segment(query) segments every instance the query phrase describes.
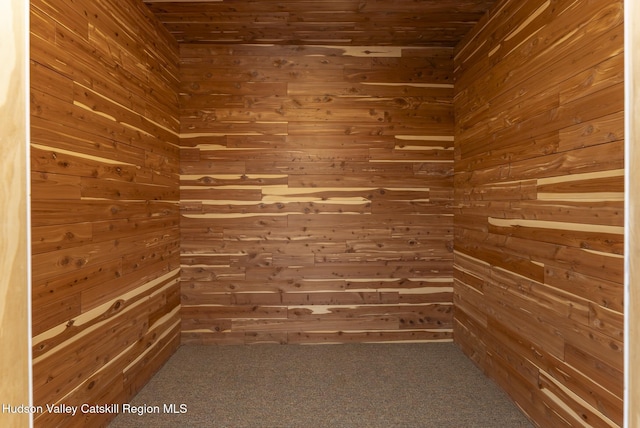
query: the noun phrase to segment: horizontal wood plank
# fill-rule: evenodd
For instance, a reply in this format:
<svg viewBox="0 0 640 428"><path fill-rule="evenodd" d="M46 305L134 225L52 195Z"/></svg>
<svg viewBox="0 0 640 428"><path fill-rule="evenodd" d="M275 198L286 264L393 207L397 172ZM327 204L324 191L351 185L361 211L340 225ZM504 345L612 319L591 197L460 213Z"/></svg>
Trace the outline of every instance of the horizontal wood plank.
<svg viewBox="0 0 640 428"><path fill-rule="evenodd" d="M32 236L33 390L34 405L127 402L179 345L179 181L178 46L142 3L80 0L71 3L31 1L31 104ZM102 414L74 417L46 412L35 415L35 426L76 425L80 422L103 427L114 415Z"/></svg>
<svg viewBox="0 0 640 428"><path fill-rule="evenodd" d="M454 109L456 114L454 166L454 250L454 334L462 349L519 404L538 426L618 426L622 424L623 319L624 227L624 158L622 1L584 4L568 1L553 3L543 1L523 2L499 1L457 48L454 63L456 74Z"/></svg>

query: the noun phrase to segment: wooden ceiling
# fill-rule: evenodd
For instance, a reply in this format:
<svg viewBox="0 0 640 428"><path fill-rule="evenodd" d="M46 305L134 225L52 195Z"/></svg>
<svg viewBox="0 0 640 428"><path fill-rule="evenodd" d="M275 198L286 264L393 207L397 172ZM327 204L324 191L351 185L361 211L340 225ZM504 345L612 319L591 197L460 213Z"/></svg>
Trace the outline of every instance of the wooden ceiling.
<svg viewBox="0 0 640 428"><path fill-rule="evenodd" d="M180 43L267 44L277 44L379 46L455 46L496 0L238 0L184 1L143 0Z"/></svg>

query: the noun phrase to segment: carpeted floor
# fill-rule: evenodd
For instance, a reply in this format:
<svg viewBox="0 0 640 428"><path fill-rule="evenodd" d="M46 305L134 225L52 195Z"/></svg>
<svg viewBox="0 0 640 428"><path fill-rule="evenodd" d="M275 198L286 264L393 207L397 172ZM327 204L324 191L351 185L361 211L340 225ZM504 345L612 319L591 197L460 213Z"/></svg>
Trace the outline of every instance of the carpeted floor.
<svg viewBox="0 0 640 428"><path fill-rule="evenodd" d="M111 423L110 428L155 427L226 427L237 428L308 427L312 428L331 427L385 427L479 427L533 427L527 419L502 391L469 361L453 343L431 343L427 344L354 344L315 346L277 345L235 346L182 346L158 373L132 401L132 405L145 405L160 412L140 415L136 413L121 414ZM175 413L166 412L165 405L176 404Z"/></svg>

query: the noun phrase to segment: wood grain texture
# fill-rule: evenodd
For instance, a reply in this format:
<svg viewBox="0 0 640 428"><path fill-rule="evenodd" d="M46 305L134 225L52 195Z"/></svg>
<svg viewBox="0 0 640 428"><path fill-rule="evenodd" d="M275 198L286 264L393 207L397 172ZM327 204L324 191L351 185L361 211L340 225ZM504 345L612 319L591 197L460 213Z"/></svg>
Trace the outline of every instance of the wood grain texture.
<svg viewBox="0 0 640 428"><path fill-rule="evenodd" d="M596 2L500 0L457 48L455 59L455 121L454 298L454 337L464 351L515 400L538 426L621 426L623 422L623 324L624 196L623 9L621 1Z"/></svg>
<svg viewBox="0 0 640 428"><path fill-rule="evenodd" d="M360 341L418 341L451 340L452 322L453 153L452 48L395 49L396 58L373 52L360 56L366 47L269 46L181 44L181 194L182 335L184 343L314 343Z"/></svg>
<svg viewBox="0 0 640 428"><path fill-rule="evenodd" d="M339 1L283 0L263 2L253 0L185 1L144 0L147 5L180 43L265 44L300 45L403 46L444 46L453 47L475 25L494 0L423 0L419 2L408 0L398 0L391 2L380 0L343 0Z"/></svg>
<svg viewBox="0 0 640 428"><path fill-rule="evenodd" d="M176 43L141 2L108 0L63 2L31 1L31 152L32 218L33 395L35 405L63 403L67 405L118 403L127 402L179 345L179 170L178 49ZM35 426L104 426L114 414L65 415L45 412L35 415Z"/></svg>
<svg viewBox="0 0 640 428"><path fill-rule="evenodd" d="M632 427L640 427L640 375L639 371L640 357L640 333L636 327L639 321L640 311L640 296L638 286L640 279L640 230L637 223L640 206L640 178L638 168L640 164L640 126L638 119L640 112L640 81L637 77L640 67L640 56L637 51L640 46L640 8L638 4L633 2L625 2L625 8L626 44L625 59L627 66L626 96L628 99L626 117L628 133L625 153L628 157L627 186L626 192L627 202L627 266L626 288L627 310L625 322L628 354L625 369L626 391L625 399L626 403L625 426Z"/></svg>
<svg viewBox="0 0 640 428"><path fill-rule="evenodd" d="M33 1L31 9L31 127L34 368L34 395L38 402L124 402L138 390L180 343L231 344L453 340L541 426L622 426L624 370L623 364L624 148L622 1L419 1L386 1L325 2L290 1L146 2L183 44L178 56L176 43L139 2L110 0L61 2ZM49 414L37 417L36 426L106 424L101 414L80 422ZM454 52L452 47L479 20L477 25ZM490 15L479 18L495 2Z"/></svg>
<svg viewBox="0 0 640 428"><path fill-rule="evenodd" d="M0 150L3 154L0 158L0 236L0 270L3 274L0 278L0 348L2 353L0 360L0 403L12 406L28 406L30 402L30 382L29 367L30 363L28 311L29 303L28 222L27 199L28 175L25 171L27 165L28 121L26 106L28 99L28 31L26 27L28 8L19 0L13 0L0 3L0 38L2 42L3 65L0 69ZM29 426L30 416L25 413L3 411L0 415L0 424L9 427Z"/></svg>

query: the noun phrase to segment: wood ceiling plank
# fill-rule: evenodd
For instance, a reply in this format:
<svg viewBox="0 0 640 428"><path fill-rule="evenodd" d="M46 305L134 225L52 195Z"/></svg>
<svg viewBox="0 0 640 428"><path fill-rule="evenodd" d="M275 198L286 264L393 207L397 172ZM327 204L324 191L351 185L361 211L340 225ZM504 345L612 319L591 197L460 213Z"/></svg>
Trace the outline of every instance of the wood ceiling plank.
<svg viewBox="0 0 640 428"><path fill-rule="evenodd" d="M360 45L455 46L481 18L495 0L423 0L419 2L408 0L387 1L373 0L319 1L294 0L271 2L246 0L190 1L176 1L153 0L145 2L158 19L162 22L180 43L208 43L241 44L245 43L317 45L321 44Z"/></svg>

